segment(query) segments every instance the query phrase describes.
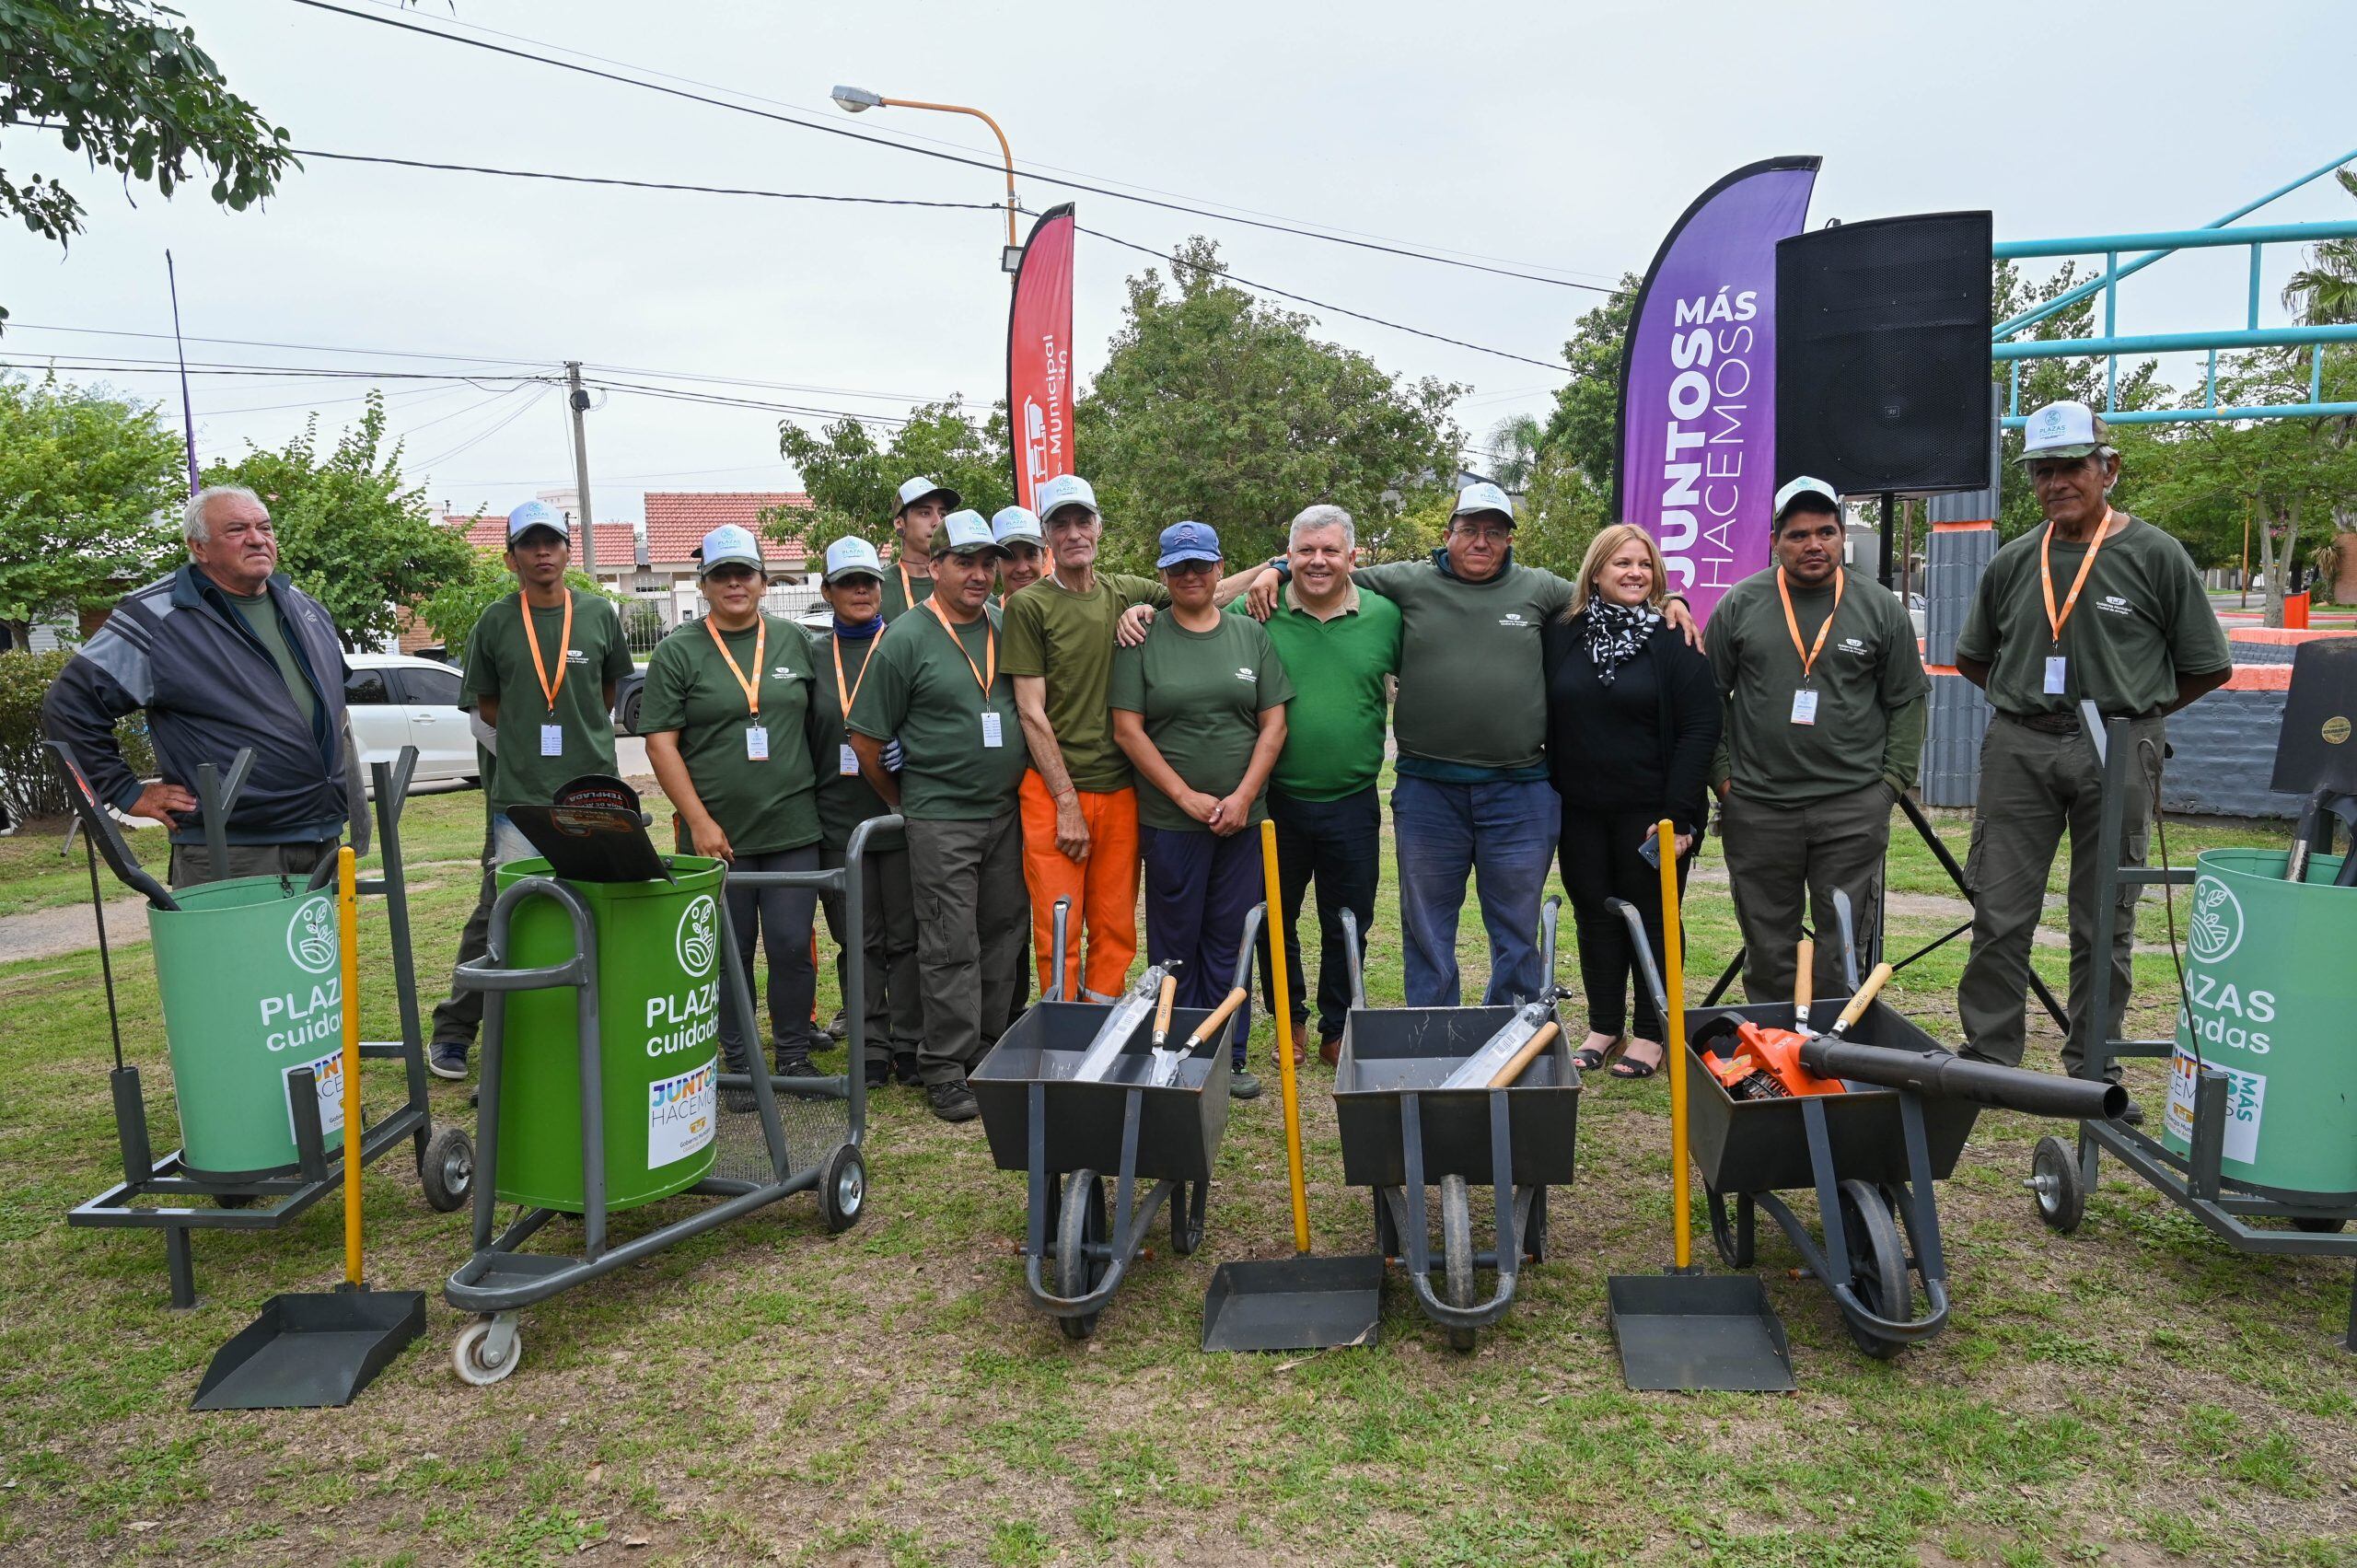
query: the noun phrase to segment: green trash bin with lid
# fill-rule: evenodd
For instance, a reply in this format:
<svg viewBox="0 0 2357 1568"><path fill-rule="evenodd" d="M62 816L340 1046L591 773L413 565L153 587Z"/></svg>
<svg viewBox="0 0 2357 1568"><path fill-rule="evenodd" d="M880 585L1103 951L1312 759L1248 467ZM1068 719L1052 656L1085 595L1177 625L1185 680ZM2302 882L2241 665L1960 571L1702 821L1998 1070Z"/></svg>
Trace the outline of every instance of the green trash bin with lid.
<svg viewBox="0 0 2357 1568"><path fill-rule="evenodd" d="M596 946L599 1003L597 1021L608 1208L619 1210L650 1202L693 1187L713 1168L717 1110L718 1026L725 971L719 900L724 870L716 859L668 856L675 881L564 882L589 912ZM503 1201L575 1214L586 1209L581 1063L576 995L570 986L506 993L497 1125L496 1197ZM512 908L504 966L514 970L560 966L574 957L575 931L569 912L552 898L526 898ZM552 875L547 860L528 857L499 868L502 889L524 877Z"/></svg>
<svg viewBox="0 0 2357 1568"><path fill-rule="evenodd" d="M213 882L176 891L177 911L150 906L148 919L187 1173L201 1179L240 1180L284 1175L297 1168L292 1075L302 1067L313 1071L325 1150L342 1146L342 992L340 931L332 890L310 891L304 883L273 874Z"/></svg>
<svg viewBox="0 0 2357 1568"><path fill-rule="evenodd" d="M2357 1202L2357 1028L2351 1023L2350 975L2357 960L2357 889L2334 888L2342 857L2314 855L2300 885L2284 882L2284 852L2238 848L2206 851L2199 854L2184 947L2185 993L2179 1012L2162 1144L2178 1156L2189 1155L2198 1073L2202 1064L2227 1073L2229 1085L2221 1169L2223 1179L2247 1190L2286 1199Z"/></svg>

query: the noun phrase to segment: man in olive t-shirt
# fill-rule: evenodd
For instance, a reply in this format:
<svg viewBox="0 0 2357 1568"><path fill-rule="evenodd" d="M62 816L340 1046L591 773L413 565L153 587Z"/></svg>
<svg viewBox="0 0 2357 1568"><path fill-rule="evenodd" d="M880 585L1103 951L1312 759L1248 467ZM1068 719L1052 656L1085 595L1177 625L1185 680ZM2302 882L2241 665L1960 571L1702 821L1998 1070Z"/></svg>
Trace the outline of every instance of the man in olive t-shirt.
<svg viewBox="0 0 2357 1568"><path fill-rule="evenodd" d="M888 624L928 598L933 588L930 574L931 546L942 519L963 505L958 493L923 475L907 480L899 488L894 517L894 563L884 571L882 617Z"/></svg>
<svg viewBox="0 0 2357 1568"><path fill-rule="evenodd" d="M2120 885L2111 953L2093 953L2096 882L2105 856L2117 865L2143 865L2156 774L2166 753L2165 717L2232 675L2230 647L2184 547L2156 526L2112 508L2107 498L2120 469L2104 421L2084 403L2061 401L2037 411L2026 426L2024 461L2046 523L2001 548L1984 574L1956 649L1957 670L1984 690L1996 709L1982 746L1980 776L1967 878L1975 895L1972 948L1956 993L1968 1055L2018 1065L2026 1048L2025 993L2048 875L2066 826L2071 837L2069 1030L2061 1055L2066 1071L2087 1074L2095 1029L2119 1036L2131 988L2137 883ZM2127 718L2130 754L2119 843L2100 843L2101 767L2078 709L2091 701L2103 719ZM2096 962L2113 966L2107 1018L2090 1017Z"/></svg>

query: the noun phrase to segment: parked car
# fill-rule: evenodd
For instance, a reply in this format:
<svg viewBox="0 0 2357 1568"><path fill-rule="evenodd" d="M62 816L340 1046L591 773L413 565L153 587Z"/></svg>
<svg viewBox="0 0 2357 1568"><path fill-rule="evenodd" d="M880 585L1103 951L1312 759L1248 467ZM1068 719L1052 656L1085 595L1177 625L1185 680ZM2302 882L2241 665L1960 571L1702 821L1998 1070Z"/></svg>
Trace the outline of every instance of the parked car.
<svg viewBox="0 0 2357 1568"><path fill-rule="evenodd" d="M611 717L618 734L641 735L638 724L645 666L638 665L617 681ZM827 633L832 626L832 611L822 603L815 608L788 618L814 635ZM685 620L664 634L668 636L700 626L700 620Z"/></svg>
<svg viewBox="0 0 2357 1568"><path fill-rule="evenodd" d="M476 751L467 713L459 707L460 671L447 663L404 655L355 654L345 656L351 670L344 691L352 728L364 770L377 761L392 762L404 744L418 749L413 782L480 781Z"/></svg>

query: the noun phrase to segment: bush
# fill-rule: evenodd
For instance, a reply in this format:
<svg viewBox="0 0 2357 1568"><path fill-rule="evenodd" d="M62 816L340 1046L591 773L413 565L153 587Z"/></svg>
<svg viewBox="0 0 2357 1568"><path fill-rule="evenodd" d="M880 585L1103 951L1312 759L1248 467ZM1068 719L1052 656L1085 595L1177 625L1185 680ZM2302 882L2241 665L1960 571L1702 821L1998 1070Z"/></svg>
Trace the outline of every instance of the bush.
<svg viewBox="0 0 2357 1568"><path fill-rule="evenodd" d="M49 753L41 746L40 709L43 697L70 656L67 650L44 653L0 652L0 800L16 821L61 816L71 810L66 789ZM127 765L143 778L155 773L155 761L144 715L134 714L118 724L117 734Z"/></svg>

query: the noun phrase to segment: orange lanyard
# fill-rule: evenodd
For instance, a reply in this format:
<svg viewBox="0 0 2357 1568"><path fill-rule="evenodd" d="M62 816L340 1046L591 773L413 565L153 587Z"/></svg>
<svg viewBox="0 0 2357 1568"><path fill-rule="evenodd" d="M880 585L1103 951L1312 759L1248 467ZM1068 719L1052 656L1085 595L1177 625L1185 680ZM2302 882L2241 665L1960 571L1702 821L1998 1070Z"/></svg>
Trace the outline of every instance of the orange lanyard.
<svg viewBox="0 0 2357 1568"><path fill-rule="evenodd" d="M766 617L757 614L753 670L749 679L736 663L712 617L705 616L704 623L729 670L743 691L748 703L749 716L758 717L759 688L765 659Z"/></svg>
<svg viewBox="0 0 2357 1568"><path fill-rule="evenodd" d="M2104 518L2089 546L2059 612L2055 603L2053 580L2050 569L2050 545L2054 526L2049 522L2041 539L2040 556L2041 583L2046 614L2049 621L2053 643L2059 646L2061 634L2077 602L2114 516L2107 505Z"/></svg>
<svg viewBox="0 0 2357 1568"><path fill-rule="evenodd" d="M864 656L859 675L846 686L841 652L841 636L830 636L835 676L842 712L846 720L853 708L871 659ZM873 653L872 645L868 652Z"/></svg>
<svg viewBox="0 0 2357 1568"><path fill-rule="evenodd" d="M995 632L989 627L987 614L983 617L986 632L986 657L988 672L975 664L936 605L928 598L923 607L932 613L973 673L987 703L995 679Z"/></svg>
<svg viewBox="0 0 2357 1568"><path fill-rule="evenodd" d="M896 567L903 591L904 609L913 609L920 602L914 595L911 577L906 568L905 561L896 553ZM930 578L928 583L930 590Z"/></svg>
<svg viewBox="0 0 2357 1568"><path fill-rule="evenodd" d="M574 606L573 592L567 588L561 628L558 668L555 680L551 682L538 639L530 605L519 593L519 608L522 611L526 638L551 717L555 715L555 703L566 673Z"/></svg>
<svg viewBox="0 0 2357 1568"><path fill-rule="evenodd" d="M1780 565L1777 571L1777 584L1785 621L1795 651L1801 659L1803 682L1809 680L1814 663L1825 643L1838 612L1843 591L1844 572L1837 565L1834 577L1833 604L1816 636L1814 645L1804 649L1794 605L1787 587L1785 570Z"/></svg>

